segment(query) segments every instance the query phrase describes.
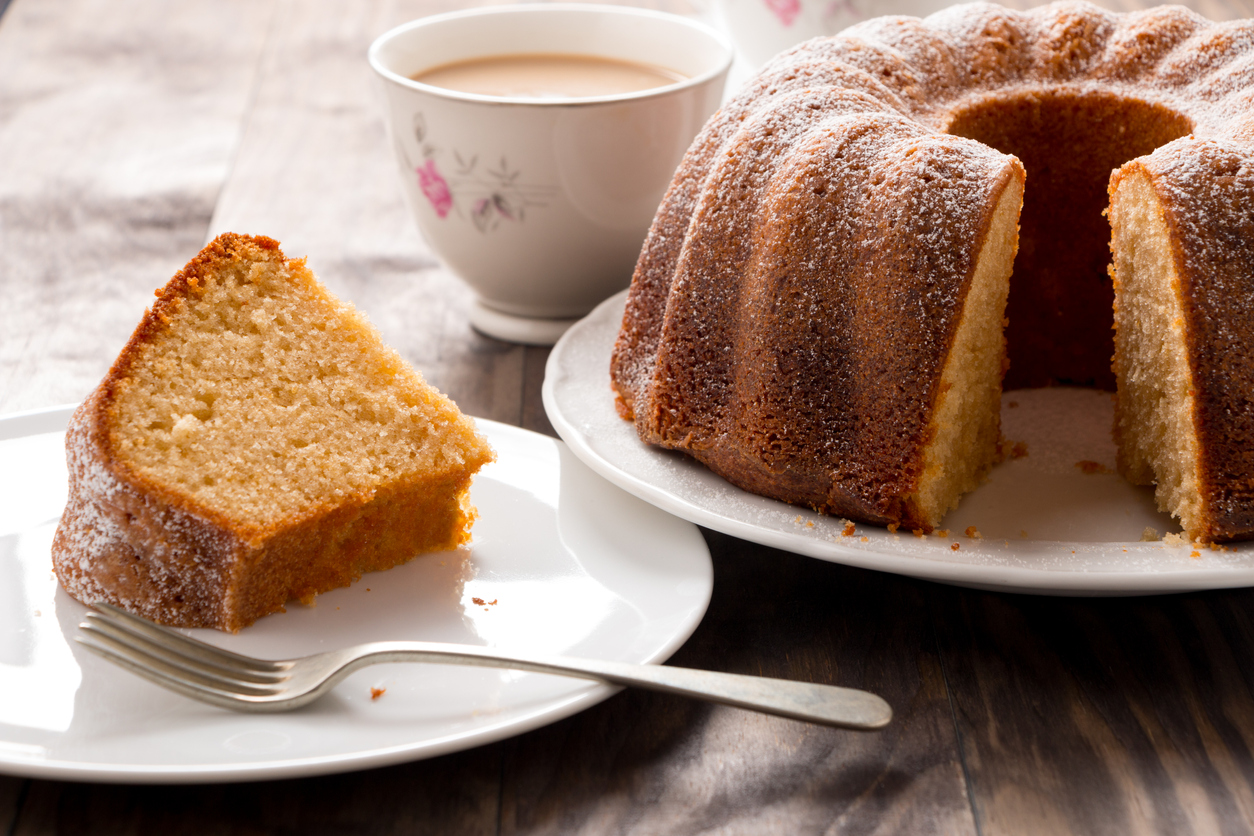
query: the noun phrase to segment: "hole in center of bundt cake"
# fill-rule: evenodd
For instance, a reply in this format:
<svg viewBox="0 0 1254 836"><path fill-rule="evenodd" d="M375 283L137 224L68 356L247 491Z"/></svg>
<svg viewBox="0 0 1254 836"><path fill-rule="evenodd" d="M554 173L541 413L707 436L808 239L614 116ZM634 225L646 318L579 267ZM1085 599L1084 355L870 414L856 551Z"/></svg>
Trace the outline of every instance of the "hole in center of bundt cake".
<svg viewBox="0 0 1254 836"><path fill-rule="evenodd" d="M1113 288L1108 274L1110 229L1104 217L1110 171L1192 131L1191 121L1167 107L1106 92L1053 90L1036 90L987 97L957 109L945 129L950 134L972 139L1019 158L1028 173L1007 311L1009 368L1003 386L1008 389L1064 384L1114 389L1112 318Z"/></svg>

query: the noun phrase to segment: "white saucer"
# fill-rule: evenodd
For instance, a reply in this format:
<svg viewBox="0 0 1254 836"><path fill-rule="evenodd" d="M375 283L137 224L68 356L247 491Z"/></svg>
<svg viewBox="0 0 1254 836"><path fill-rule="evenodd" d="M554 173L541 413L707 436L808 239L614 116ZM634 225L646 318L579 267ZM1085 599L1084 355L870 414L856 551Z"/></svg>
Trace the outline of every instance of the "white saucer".
<svg viewBox="0 0 1254 836"><path fill-rule="evenodd" d="M1132 486L1115 473L1115 450L1110 435L1112 409L1109 393L1071 389L1019 390L1003 396L1002 423L1007 438L1027 443L1028 456L1003 463L942 522L952 535L921 537L860 524L847 537L844 521L741 491L686 456L641 444L632 425L617 416L609 376L610 353L622 319L625 292L605 302L564 336L550 355L542 394L550 421L574 453L597 472L637 496L687 520L744 539L833 562L987 589L1070 595L1131 595L1254 585L1254 542L1213 550L1139 540L1148 527L1159 536L1180 531L1173 519L1156 511L1151 489ZM982 536L965 536L969 526Z"/></svg>
<svg viewBox="0 0 1254 836"><path fill-rule="evenodd" d="M296 713L269 715L239 714L194 702L150 684L91 654L71 641L86 609L60 589L51 571L49 546L66 497L63 433L70 407L0 418L0 772L34 777L117 782L198 782L303 776L366 768L434 756L504 738L553 722L604 700L617 689L569 678L443 665L389 664L354 673L324 699ZM712 589L712 568L705 542L695 527L632 497L589 471L557 440L494 422L478 421L500 458L477 475L471 495L480 512L471 549L425 556L318 597L315 607L292 606L232 636L207 629L188 633L246 654L280 659L366 641L404 639L456 642L640 663L662 662L687 639L704 614Z"/></svg>
<svg viewBox="0 0 1254 836"><path fill-rule="evenodd" d="M553 345L578 319L550 319L522 317L501 312L485 306L477 299L472 302L469 314L469 321L474 329L486 335L503 341L527 345L548 346Z"/></svg>

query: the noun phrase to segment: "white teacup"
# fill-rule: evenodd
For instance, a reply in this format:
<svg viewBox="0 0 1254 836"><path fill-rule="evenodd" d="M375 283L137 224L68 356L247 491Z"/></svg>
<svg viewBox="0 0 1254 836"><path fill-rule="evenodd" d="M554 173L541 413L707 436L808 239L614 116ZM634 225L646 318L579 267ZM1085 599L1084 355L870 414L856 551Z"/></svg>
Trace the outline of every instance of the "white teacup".
<svg viewBox="0 0 1254 836"><path fill-rule="evenodd" d="M550 344L573 322L628 283L651 220L685 150L719 102L734 51L714 30L686 18L626 7L564 4L489 7L419 19L384 34L370 47L369 60L383 83L389 127L407 198L423 236L446 264L478 294L470 322L480 332L519 343ZM518 99L458 92L413 81L412 76L443 65L482 57L523 54L589 55L662 67L687 79L636 93L569 99Z"/></svg>

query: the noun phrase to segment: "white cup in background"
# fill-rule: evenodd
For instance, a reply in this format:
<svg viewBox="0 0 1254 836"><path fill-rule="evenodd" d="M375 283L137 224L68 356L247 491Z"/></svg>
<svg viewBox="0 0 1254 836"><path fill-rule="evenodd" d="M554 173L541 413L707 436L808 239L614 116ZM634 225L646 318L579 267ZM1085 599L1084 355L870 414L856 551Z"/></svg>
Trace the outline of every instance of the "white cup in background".
<svg viewBox="0 0 1254 836"><path fill-rule="evenodd" d="M719 12L739 51L745 60L747 69L746 76L760 68L778 53L814 37L836 34L848 27L874 17L888 15L903 15L924 17L951 5L952 0L718 0Z"/></svg>
<svg viewBox="0 0 1254 836"><path fill-rule="evenodd" d="M423 236L441 259L477 293L470 323L479 331L514 342L550 345L571 324L605 298L627 286L651 220L686 148L719 104L733 52L727 40L710 28L687 18L628 7L568 4L536 4L485 8L419 19L387 32L373 43L368 59L382 81L390 133L406 197ZM657 66L680 74L686 80L640 92L575 99L516 99L463 93L417 82L410 77L442 65L483 57L522 54L586 55Z"/></svg>

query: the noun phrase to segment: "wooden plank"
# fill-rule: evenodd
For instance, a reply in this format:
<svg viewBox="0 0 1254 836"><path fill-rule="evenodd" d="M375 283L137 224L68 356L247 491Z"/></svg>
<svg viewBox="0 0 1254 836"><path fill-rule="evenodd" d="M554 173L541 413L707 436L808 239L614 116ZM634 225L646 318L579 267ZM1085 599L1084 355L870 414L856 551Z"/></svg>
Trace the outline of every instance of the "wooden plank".
<svg viewBox="0 0 1254 836"><path fill-rule="evenodd" d="M237 0L215 4L170 4L149 0L104 5L84 0L14 2L0 25L0 299L0 413L79 400L96 384L139 320L153 293L200 247L235 146L270 14L270 4Z"/></svg>
<svg viewBox="0 0 1254 836"><path fill-rule="evenodd" d="M26 779L4 775L0 775L0 833L11 834L14 828L20 805L29 783Z"/></svg>
<svg viewBox="0 0 1254 836"><path fill-rule="evenodd" d="M710 609L697 632L671 661L686 666L841 684L871 689L888 699L897 714L888 730L869 734L829 729L663 695L630 691L554 726L519 738L510 746L503 789L502 834L696 833L747 834L873 833L962 834L975 832L959 758L950 708L925 603L929 585L772 550L706 531L715 558L716 588Z"/></svg>
<svg viewBox="0 0 1254 836"><path fill-rule="evenodd" d="M541 389L544 378L545 368L551 349L542 347L531 347L526 350L524 359L522 411L520 425L527 429L556 437L556 432L548 418L541 401ZM612 391L609 384L607 368L604 397L612 397Z"/></svg>
<svg viewBox="0 0 1254 836"><path fill-rule="evenodd" d="M1245 833L1254 822L1254 590L1131 599L1070 599L949 591L934 597L939 643L947 669L981 831L986 836L1021 833L1028 822L1036 833Z"/></svg>
<svg viewBox="0 0 1254 836"><path fill-rule="evenodd" d="M344 775L286 781L195 786L122 786L35 781L14 829L4 831L12 836L127 836L131 834L197 834L201 836L280 833L301 834L335 833L370 834L437 834L441 836L493 836L497 827L496 799L501 757L499 747L486 747L434 760Z"/></svg>

